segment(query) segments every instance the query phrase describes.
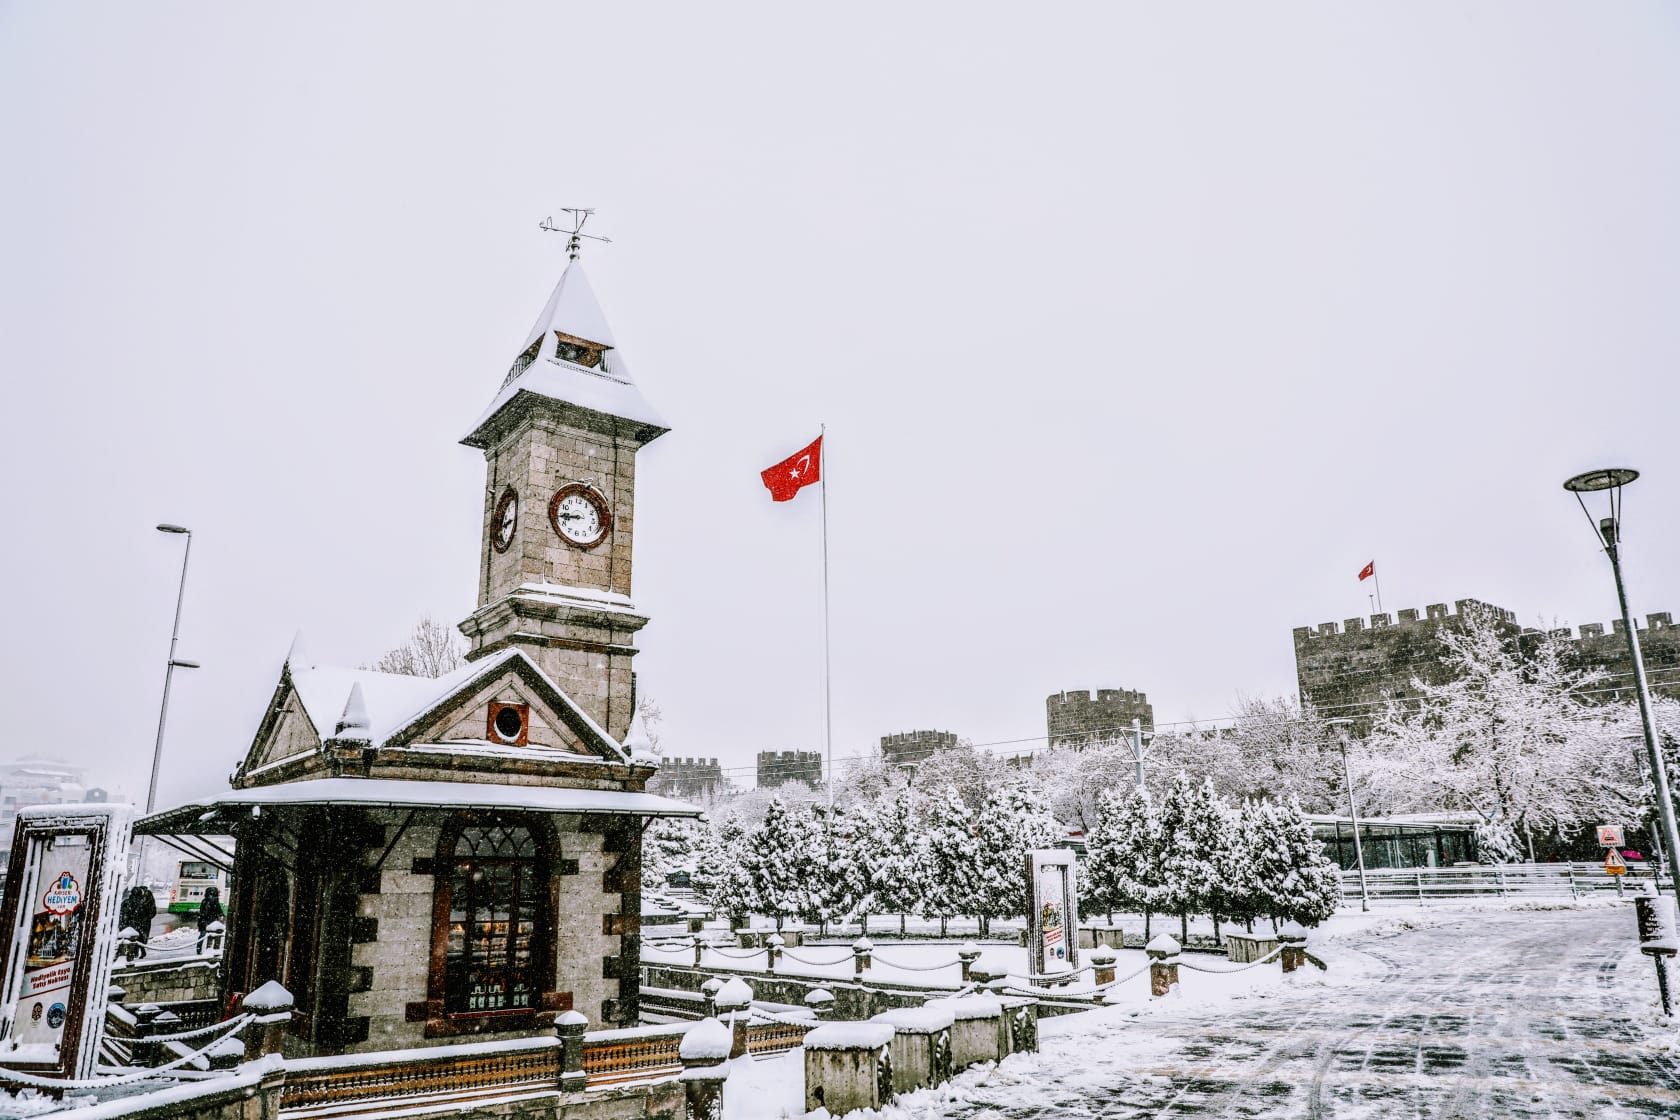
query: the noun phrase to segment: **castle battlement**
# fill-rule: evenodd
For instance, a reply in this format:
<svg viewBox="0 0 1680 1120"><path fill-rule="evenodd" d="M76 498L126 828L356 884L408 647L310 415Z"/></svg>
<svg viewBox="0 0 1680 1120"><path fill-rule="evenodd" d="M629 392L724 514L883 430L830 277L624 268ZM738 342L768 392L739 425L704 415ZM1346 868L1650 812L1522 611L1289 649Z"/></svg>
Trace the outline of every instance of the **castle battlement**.
<svg viewBox="0 0 1680 1120"><path fill-rule="evenodd" d="M1430 604L1425 608L1421 617L1419 611L1413 608L1399 610L1395 616L1385 613L1373 614L1367 617L1351 617L1339 623L1332 621L1319 624L1316 628L1306 626L1294 628L1293 634L1297 644L1307 640L1399 626L1422 624L1435 624L1454 619L1462 619L1468 610L1487 612L1500 621L1516 624L1515 612L1474 599L1456 600L1451 611L1445 603Z"/></svg>

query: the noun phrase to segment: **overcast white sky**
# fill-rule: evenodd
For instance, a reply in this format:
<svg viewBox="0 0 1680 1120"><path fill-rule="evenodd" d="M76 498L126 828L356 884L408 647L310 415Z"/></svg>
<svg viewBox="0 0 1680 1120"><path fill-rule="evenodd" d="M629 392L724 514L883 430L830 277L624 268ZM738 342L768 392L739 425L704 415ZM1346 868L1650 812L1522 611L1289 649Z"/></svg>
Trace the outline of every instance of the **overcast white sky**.
<svg viewBox="0 0 1680 1120"><path fill-rule="evenodd" d="M1608 621L1616 607L1607 567L1559 481L1585 466L1627 462L1647 474L1628 494L1626 536L1635 611L1680 610L1675 293L1680 265L1680 15L1672 4L1522 4L849 5L832 19L802 5L168 5L0 4L0 361L5 371L0 501L6 754L57 754L143 800L181 549L152 525L176 520L196 530L179 653L205 667L176 677L161 799L214 792L247 748L296 628L323 663L371 660L428 612L453 623L474 607L483 458L455 443L490 399L564 263L563 242L535 225L563 205L600 208L588 270L635 374L675 429L641 453L635 595L654 620L641 634L640 685L663 705L666 750L745 766L759 749L817 748L822 738L817 495L773 507L756 474L829 424L836 754L857 754L887 731L938 726L986 743L1042 735L1045 695L1065 687L1143 688L1161 721L1225 716L1240 695L1294 692L1291 628L1368 611L1357 570L1375 556L1388 610L1479 596L1536 621Z"/></svg>

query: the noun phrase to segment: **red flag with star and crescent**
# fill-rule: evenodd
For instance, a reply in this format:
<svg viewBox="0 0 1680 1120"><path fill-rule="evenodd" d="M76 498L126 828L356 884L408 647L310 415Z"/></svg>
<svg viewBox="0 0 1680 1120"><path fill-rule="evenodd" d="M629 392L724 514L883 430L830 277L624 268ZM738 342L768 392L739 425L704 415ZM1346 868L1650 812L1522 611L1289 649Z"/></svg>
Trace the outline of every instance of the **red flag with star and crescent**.
<svg viewBox="0 0 1680 1120"><path fill-rule="evenodd" d="M1374 560L1371 560L1359 573L1358 579L1362 581L1375 575L1375 567Z"/></svg>
<svg viewBox="0 0 1680 1120"><path fill-rule="evenodd" d="M803 487L820 481L822 435L809 445L784 460L761 472L761 479L770 492L773 500L779 502L792 500Z"/></svg>

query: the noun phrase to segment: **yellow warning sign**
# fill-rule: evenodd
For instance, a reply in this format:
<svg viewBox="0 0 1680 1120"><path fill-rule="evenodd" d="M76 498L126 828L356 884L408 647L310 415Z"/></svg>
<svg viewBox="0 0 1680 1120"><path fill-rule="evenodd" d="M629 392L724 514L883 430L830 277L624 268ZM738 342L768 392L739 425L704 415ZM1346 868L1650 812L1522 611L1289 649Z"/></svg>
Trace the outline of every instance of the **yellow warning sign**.
<svg viewBox="0 0 1680 1120"><path fill-rule="evenodd" d="M1607 851L1605 866L1606 873L1612 875L1622 875L1626 873L1626 863L1618 851L1613 848Z"/></svg>

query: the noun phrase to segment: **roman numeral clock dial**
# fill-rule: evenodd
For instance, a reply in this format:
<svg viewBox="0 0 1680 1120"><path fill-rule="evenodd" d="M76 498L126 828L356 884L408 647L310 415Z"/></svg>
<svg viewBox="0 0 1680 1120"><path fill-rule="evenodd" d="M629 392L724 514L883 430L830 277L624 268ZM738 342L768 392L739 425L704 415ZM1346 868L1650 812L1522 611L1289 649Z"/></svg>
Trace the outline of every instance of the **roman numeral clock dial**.
<svg viewBox="0 0 1680 1120"><path fill-rule="evenodd" d="M592 549L605 540L612 527L612 516L604 496L592 486L581 484L570 484L557 491L549 504L549 517L555 532L569 544L582 549Z"/></svg>

